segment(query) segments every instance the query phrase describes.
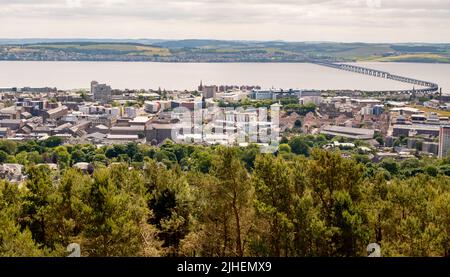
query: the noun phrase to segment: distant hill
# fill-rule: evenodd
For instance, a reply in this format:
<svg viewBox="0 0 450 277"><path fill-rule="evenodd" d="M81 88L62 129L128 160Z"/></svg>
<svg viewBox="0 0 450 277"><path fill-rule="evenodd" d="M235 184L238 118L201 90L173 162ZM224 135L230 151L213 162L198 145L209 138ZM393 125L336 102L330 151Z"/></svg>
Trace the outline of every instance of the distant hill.
<svg viewBox="0 0 450 277"><path fill-rule="evenodd" d="M450 63L450 44L405 43L401 44L375 43L306 42L264 41L246 41L197 39L175 40L137 39L0 39L0 60L31 60L124 61L191 62L307 62L313 60L336 62L369 61L394 62L415 62Z"/></svg>
<svg viewBox="0 0 450 277"><path fill-rule="evenodd" d="M69 39L56 39L36 38L31 39L0 39L0 45L15 44L28 44L51 43L57 43L80 42L84 42L107 43L132 43L147 44L151 44L159 42L166 41L167 40L151 39L75 39L77 38Z"/></svg>
<svg viewBox="0 0 450 277"><path fill-rule="evenodd" d="M172 48L192 48L213 47L217 48L224 47L241 47L246 45L245 43L237 41L212 40L190 39L192 40L178 40L166 41L156 42L153 44L158 45L163 47Z"/></svg>

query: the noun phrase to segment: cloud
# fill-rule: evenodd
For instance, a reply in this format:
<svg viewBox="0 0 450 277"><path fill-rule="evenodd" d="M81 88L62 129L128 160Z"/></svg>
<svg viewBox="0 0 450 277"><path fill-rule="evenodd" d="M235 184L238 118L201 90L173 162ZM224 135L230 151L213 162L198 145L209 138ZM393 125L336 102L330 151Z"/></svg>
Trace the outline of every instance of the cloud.
<svg viewBox="0 0 450 277"><path fill-rule="evenodd" d="M450 1L445 0L269 0L88 0L0 0L0 37L61 36L70 34L80 36L90 35L98 37L119 37L128 36L147 37L164 36L164 28L168 38L201 37L206 36L214 38L265 39L308 40L347 40L360 41L392 39L408 41L417 40L449 41L450 37L449 29L450 23ZM416 30L415 40L412 30Z"/></svg>

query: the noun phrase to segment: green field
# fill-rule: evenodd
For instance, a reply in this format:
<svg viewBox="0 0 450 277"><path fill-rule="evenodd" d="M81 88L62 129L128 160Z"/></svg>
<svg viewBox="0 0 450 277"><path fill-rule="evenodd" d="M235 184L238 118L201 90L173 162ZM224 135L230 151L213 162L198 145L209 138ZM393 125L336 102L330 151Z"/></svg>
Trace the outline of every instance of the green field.
<svg viewBox="0 0 450 277"><path fill-rule="evenodd" d="M383 62L433 62L446 63L450 62L450 59L448 55L425 53L419 53L417 54L404 54L393 56L383 57L375 56L364 59L362 59L366 61Z"/></svg>
<svg viewBox="0 0 450 277"><path fill-rule="evenodd" d="M163 56L170 56L171 54L169 49L160 47L156 47L147 45L132 44L110 43L95 43L91 44L81 43L79 44L71 43L69 44L45 44L27 45L19 49L23 51L38 51L44 49L50 49L66 51L80 51L88 53L90 52L101 51L99 52L106 51L104 52L110 51L119 53L120 52L124 52L121 54L130 55L139 55L152 56L156 55Z"/></svg>
<svg viewBox="0 0 450 277"><path fill-rule="evenodd" d="M440 116L445 117L450 117L450 111L446 111L440 110L435 109L422 106L416 105L415 105L411 107L414 108L415 108L420 110L426 113L435 113Z"/></svg>

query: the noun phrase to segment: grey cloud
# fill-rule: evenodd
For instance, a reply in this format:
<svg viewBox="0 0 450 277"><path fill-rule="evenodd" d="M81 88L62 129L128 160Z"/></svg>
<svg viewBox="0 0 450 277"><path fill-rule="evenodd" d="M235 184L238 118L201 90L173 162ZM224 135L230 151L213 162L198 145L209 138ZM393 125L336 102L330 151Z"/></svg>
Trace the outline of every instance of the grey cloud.
<svg viewBox="0 0 450 277"><path fill-rule="evenodd" d="M94 23L106 19L126 20L162 24L169 22L181 24L213 24L225 29L231 25L254 26L260 24L273 25L272 30L275 30L277 25L293 28L297 26L304 28L326 28L330 29L341 28L344 33L346 28L367 28L371 29L388 28L401 34L401 28L418 28L443 29L443 26L450 26L450 1L444 0L293 0L145 0L0 0L0 24L3 18L11 22L23 20L29 22L44 20L51 22L76 22L80 19ZM370 1L380 1L379 7L370 5ZM435 36L448 35L448 31L442 31ZM0 36L2 36L2 30L0 25ZM59 28L55 26L50 28Z"/></svg>

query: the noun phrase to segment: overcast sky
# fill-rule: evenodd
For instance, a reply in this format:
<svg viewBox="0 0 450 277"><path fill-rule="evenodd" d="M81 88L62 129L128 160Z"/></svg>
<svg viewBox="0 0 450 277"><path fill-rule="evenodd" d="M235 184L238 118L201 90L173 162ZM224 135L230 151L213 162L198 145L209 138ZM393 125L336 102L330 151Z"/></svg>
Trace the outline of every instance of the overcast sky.
<svg viewBox="0 0 450 277"><path fill-rule="evenodd" d="M174 39L200 38L254 40L326 41L403 42L450 42L450 0L0 0L0 38L151 38Z"/></svg>

